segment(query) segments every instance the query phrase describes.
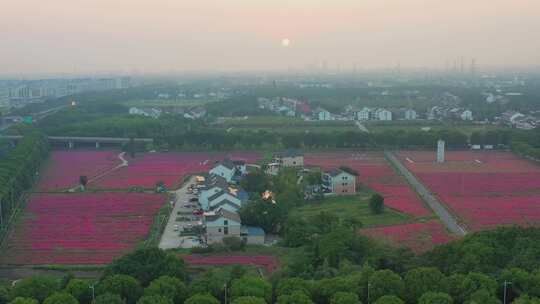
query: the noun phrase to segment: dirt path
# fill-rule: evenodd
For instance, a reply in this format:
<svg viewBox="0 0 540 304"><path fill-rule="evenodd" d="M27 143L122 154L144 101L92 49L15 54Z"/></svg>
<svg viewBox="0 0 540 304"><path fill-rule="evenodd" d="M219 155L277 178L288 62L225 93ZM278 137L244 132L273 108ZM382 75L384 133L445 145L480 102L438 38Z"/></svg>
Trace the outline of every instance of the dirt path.
<svg viewBox="0 0 540 304"><path fill-rule="evenodd" d="M467 230L458 223L458 219L446 209L444 205L410 172L391 152L385 151L385 155L389 162L405 177L408 182L416 191L419 195L428 205L440 219L449 231L457 235L463 236L467 234Z"/></svg>
<svg viewBox="0 0 540 304"><path fill-rule="evenodd" d="M104 172L100 173L99 174L88 179L87 184L89 184L98 180L106 176L115 171L119 170L121 168L126 167L130 164L129 163L124 157L125 156L125 152L121 152L117 156L121 162L120 164ZM71 191L76 191L80 186L78 185L68 189Z"/></svg>

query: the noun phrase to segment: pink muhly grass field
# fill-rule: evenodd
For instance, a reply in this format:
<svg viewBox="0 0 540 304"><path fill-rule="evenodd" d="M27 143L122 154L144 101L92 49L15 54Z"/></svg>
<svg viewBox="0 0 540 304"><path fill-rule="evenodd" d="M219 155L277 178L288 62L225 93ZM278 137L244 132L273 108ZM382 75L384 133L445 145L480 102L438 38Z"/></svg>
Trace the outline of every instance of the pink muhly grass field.
<svg viewBox="0 0 540 304"><path fill-rule="evenodd" d="M379 239L384 238L396 245L408 247L418 253L424 252L432 249L436 245L446 244L456 238L450 236L444 226L437 220L430 220L430 221L382 227L363 229L362 233L368 236L374 237Z"/></svg>
<svg viewBox="0 0 540 304"><path fill-rule="evenodd" d="M163 181L167 187L172 188L179 186L186 175L207 172L218 161L228 158L235 160L243 160L249 163L253 163L261 158L261 153L245 152L220 153L200 152L172 152L168 153L154 153L138 154L134 159L128 158L129 166L121 168L89 184L89 188L110 189L126 189L136 185L145 188L153 188L158 181Z"/></svg>
<svg viewBox="0 0 540 304"><path fill-rule="evenodd" d="M435 152L417 152L401 151L399 156L403 164L407 166L424 184L474 231L492 228L501 225L518 225L527 226L540 224L540 167L532 162L520 158L512 153L504 152L451 151L446 153L447 162L440 164L435 163Z"/></svg>
<svg viewBox="0 0 540 304"><path fill-rule="evenodd" d="M90 178L113 168L121 162L117 156L120 152L111 150L104 151L94 150L75 150L73 151L53 151L45 168L41 173L39 182L37 188L41 191L46 191L59 190L74 187L79 183L79 176L84 175Z"/></svg>
<svg viewBox="0 0 540 304"><path fill-rule="evenodd" d="M145 239L152 224L154 216L167 199L162 195L142 193L83 193L81 194L35 194L31 196L25 211L19 223L13 233L8 239L6 251L0 258L0 264L105 264L135 248L137 243Z"/></svg>
<svg viewBox="0 0 540 304"><path fill-rule="evenodd" d="M324 153L313 153L305 154L304 161L306 165L320 167L324 169L328 169L337 168L341 166L346 166L356 170L359 174L358 178L361 183L378 192L385 198L385 205L404 213L419 217L432 215L431 211L426 208L421 200L407 183L405 179L397 174L384 158L383 153L366 153L344 152L326 152Z"/></svg>

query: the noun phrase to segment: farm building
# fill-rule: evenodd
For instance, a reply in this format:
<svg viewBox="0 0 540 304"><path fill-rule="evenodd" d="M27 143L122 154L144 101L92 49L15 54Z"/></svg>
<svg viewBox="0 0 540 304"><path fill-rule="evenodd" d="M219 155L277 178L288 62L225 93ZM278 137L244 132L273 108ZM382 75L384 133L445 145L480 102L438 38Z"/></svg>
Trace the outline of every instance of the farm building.
<svg viewBox="0 0 540 304"><path fill-rule="evenodd" d="M343 170L339 169L334 169L323 173L323 187L327 193L332 193L340 195L348 195L356 193L356 176Z"/></svg>
<svg viewBox="0 0 540 304"><path fill-rule="evenodd" d="M209 244L219 243L223 241L223 238L228 237L236 237L240 238L241 232L241 221L240 216L236 213L230 212L224 209L219 209L218 211L205 213L204 216L204 222L206 226L206 242Z"/></svg>
<svg viewBox="0 0 540 304"><path fill-rule="evenodd" d="M287 151L280 153L278 153L275 157L275 162L280 164L281 167L303 167L304 163L304 158L302 154L296 151L292 150L287 150Z"/></svg>
<svg viewBox="0 0 540 304"><path fill-rule="evenodd" d="M210 174L212 174L223 177L227 182L231 182L231 181L233 177L236 173L236 168L235 164L231 161L227 159L223 161L218 163L210 170Z"/></svg>

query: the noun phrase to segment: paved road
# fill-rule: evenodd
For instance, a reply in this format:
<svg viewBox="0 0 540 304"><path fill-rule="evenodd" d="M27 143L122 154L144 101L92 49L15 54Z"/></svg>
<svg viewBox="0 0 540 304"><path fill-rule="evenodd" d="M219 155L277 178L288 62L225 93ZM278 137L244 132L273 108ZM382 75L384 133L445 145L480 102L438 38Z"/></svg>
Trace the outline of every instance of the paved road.
<svg viewBox="0 0 540 304"><path fill-rule="evenodd" d="M191 179L187 182L178 190L174 191L176 195L175 205L170 215L159 244L159 248L163 249L184 248L190 248L199 245L191 241L190 237L181 237L179 234L183 227L196 222L194 221L186 221L180 222L176 221L179 212L187 212L191 213L195 208L187 208L183 206L188 203L190 198L196 197L192 194L187 194L187 189L189 185L195 183L195 177L191 177ZM175 224L179 227L178 231L175 231ZM195 219L195 216L188 216L191 218Z"/></svg>
<svg viewBox="0 0 540 304"><path fill-rule="evenodd" d="M459 224L455 216L451 214L435 196L431 194L429 190L394 156L392 152L385 152L386 157L401 173L415 189L420 196L430 207L440 219L450 232L458 235L463 236L467 233L466 229Z"/></svg>

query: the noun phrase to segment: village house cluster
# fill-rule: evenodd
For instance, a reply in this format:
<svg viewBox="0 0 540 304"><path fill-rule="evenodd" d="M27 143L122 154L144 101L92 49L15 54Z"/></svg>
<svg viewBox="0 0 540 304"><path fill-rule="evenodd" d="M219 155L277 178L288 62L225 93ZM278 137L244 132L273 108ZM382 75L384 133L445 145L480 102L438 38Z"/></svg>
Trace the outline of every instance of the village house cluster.
<svg viewBox="0 0 540 304"><path fill-rule="evenodd" d="M265 240L265 232L259 227L255 227L243 225L238 212L241 207L248 202L249 197L248 193L238 186L239 181L247 172L245 161L234 161L227 159L214 165L207 176L199 176L196 187L199 197L199 202L203 212L202 216L204 225L206 228L205 238L207 244L221 243L225 237L236 237L248 244L264 244Z"/></svg>
<svg viewBox="0 0 540 304"><path fill-rule="evenodd" d="M206 176L198 176L196 188L199 203L202 210L202 222L206 229L204 237L207 244L221 243L226 237L237 237L247 244L264 244L266 236L263 228L243 225L239 213L240 208L249 202L249 194L238 186L240 181L247 173L246 162L226 159L214 165ZM322 184L311 190L320 191L327 195L352 195L356 193L356 176L344 170L336 168L322 173ZM302 154L295 151L286 151L275 154L272 162L267 167L266 174L276 175L283 168L295 168L308 171L304 166L304 158ZM265 194L261 194L264 199Z"/></svg>

